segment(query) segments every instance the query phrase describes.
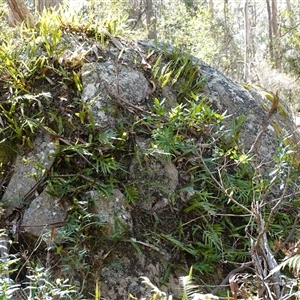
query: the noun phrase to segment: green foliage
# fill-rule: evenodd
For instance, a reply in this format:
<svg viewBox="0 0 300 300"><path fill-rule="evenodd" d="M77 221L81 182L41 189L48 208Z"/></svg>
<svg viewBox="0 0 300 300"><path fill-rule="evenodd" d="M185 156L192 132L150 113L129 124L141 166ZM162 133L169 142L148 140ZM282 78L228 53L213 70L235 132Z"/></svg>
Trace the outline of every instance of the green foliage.
<svg viewBox="0 0 300 300"><path fill-rule="evenodd" d="M158 40L177 46L178 48L189 52L206 61L210 61L218 52L217 50L218 40L213 34L218 32L217 28L213 27L212 20L209 10L204 7L204 6L191 12L183 2L166 1L159 11L157 22ZM212 33L212 28L215 29Z"/></svg>
<svg viewBox="0 0 300 300"><path fill-rule="evenodd" d="M34 268L31 269L31 275L27 275L29 282L27 283L28 287L24 288L27 293L27 299L40 299L51 300L55 297L59 297L59 299L82 299L82 295L78 294L78 290L69 284L67 279L53 278L52 277L50 272L37 264Z"/></svg>
<svg viewBox="0 0 300 300"><path fill-rule="evenodd" d="M274 272L279 269L282 268L288 267L291 271L292 270L294 275L298 276L299 275L300 267L300 255L298 254L296 254L292 256L287 258L281 263L278 266L275 270L272 270L272 272Z"/></svg>
<svg viewBox="0 0 300 300"><path fill-rule="evenodd" d="M127 203L135 205L138 198L138 191L136 187L131 184L123 184L124 191L125 197L125 199Z"/></svg>
<svg viewBox="0 0 300 300"><path fill-rule="evenodd" d="M157 120L154 116L144 118L144 122L152 129L151 133L152 141L149 154L155 153L164 154L173 161L180 159L184 174L191 179L181 190L180 194L189 195L188 199L182 209L184 214L178 224L177 231L167 235L162 228L157 227L156 231L151 234L164 245L168 242L172 251L179 251L187 254L194 259L193 267L197 275L210 274L214 273L220 261L224 260L233 263L243 263L249 261L249 250L251 246L247 233L250 226L254 231L257 225L252 218L251 206L255 203L260 203L264 208L264 217L273 219L268 224L269 233L274 239L278 239L282 234L287 237L294 224L289 217L285 216L280 217L280 211L275 215L270 214L270 207L266 204L271 189L275 182L281 184L282 189L290 175L289 170L293 152L290 145L281 142L278 147L278 154L273 158L277 163L272 172L258 177L254 176L256 171L253 165L253 157L244 152L239 143L239 139L246 117L242 116L232 120L227 131L223 131L223 121L226 121L225 117L212 111L204 101L197 98L192 98L169 110L158 99L154 99L153 111L157 114ZM297 176L295 172L292 181L292 185L297 183ZM203 149L195 138L204 140ZM148 235L147 239L153 243Z"/></svg>
<svg viewBox="0 0 300 300"><path fill-rule="evenodd" d="M1 166L13 161L17 150L15 145L18 144L24 152L33 146L33 138L37 132L45 131L61 144L56 161L47 178L47 193L62 200L61 204L70 207L65 226L51 232L50 240L57 238L64 242L64 246L50 244L49 248L53 253L48 253L46 257L55 256L60 257L60 263L65 266L65 271L76 270L84 279L92 267L86 261L86 256L97 247L109 250L109 246L116 242L127 230L126 226L115 217L115 231L107 234L107 224L94 214L94 199L87 197L87 192L92 190L104 197L111 196L119 181L118 177L124 178L126 173L120 158L127 150L125 131L99 130L94 121L92 112L86 104L78 100L82 88L79 70L85 60L86 52L77 53L70 42L79 32L85 36L102 37L107 44L108 33L120 33L121 23L115 20L99 19L95 22L96 16L86 16L60 8L60 10L44 11L39 17L39 22L35 28L29 29L23 24L14 31L14 39L7 33L0 46L1 106L0 120L1 124L1 143L0 148ZM52 270L46 268L47 262L43 260L37 263L33 258L25 262L32 265L28 276L25 290L6 279L1 280L1 299L6 299L17 289L28 299L53 299L58 296L62 299L81 299L82 295L72 285L75 277L66 273L68 280L52 277ZM127 201L132 204L137 197L137 191L129 184L124 184L124 193ZM10 256L2 265L8 271L12 273L16 260ZM80 142L76 137L81 132ZM99 298L99 292L94 296Z"/></svg>
<svg viewBox="0 0 300 300"><path fill-rule="evenodd" d="M20 260L20 259L13 255L7 253L8 251L3 241L7 236L6 237L6 233L2 228L0 232L1 246L1 250L2 256L0 262L0 299L3 300L11 299L12 295L20 288L20 284L15 284L9 277L12 273L16 271L16 265Z"/></svg>
<svg viewBox="0 0 300 300"><path fill-rule="evenodd" d="M27 288L21 289L21 284L15 284L13 280L8 277L18 270L17 267L21 260L7 253L6 256L1 256L0 267L1 276L0 281L0 300L17 299L47 299L51 300L55 297L59 297L59 299L82 299L82 295L78 294L78 289L69 284L67 279L53 278L53 277L49 270L46 270L37 262L34 267L27 266L30 271L30 275L27 276L26 282L22 282L22 286ZM1 239L7 239L6 233L1 229ZM2 253L4 253L8 250L3 251L5 246L2 244Z"/></svg>
<svg viewBox="0 0 300 300"><path fill-rule="evenodd" d="M184 155L185 156L194 151L196 147L193 140L190 136L191 132L197 136L208 137L210 124L214 126L223 120L223 116L213 111L205 102L205 100L200 100L194 93L190 99L185 99L186 103L185 104L181 104L168 111L167 110L163 102L161 102L157 99L154 99L153 111L159 116L158 119L151 117L145 117L144 123L153 127L151 148L149 150L149 154L158 153L166 155L167 157ZM164 119L159 118L161 116L165 116Z"/></svg>
<svg viewBox="0 0 300 300"><path fill-rule="evenodd" d="M155 79L157 79L161 87L168 85L172 86L174 90L178 92L179 101L187 97L197 94L202 91L205 84L205 77L201 76L197 64L197 62L193 61L192 56L181 52L181 50L174 48L171 53L166 56L168 56L168 60L165 64L162 59L167 53L159 55L155 63L152 68L152 72Z"/></svg>

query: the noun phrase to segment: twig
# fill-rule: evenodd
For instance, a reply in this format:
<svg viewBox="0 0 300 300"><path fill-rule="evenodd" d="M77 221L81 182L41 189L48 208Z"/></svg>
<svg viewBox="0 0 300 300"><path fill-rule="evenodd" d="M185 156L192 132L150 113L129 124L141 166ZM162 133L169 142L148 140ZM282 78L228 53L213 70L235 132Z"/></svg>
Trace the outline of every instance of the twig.
<svg viewBox="0 0 300 300"><path fill-rule="evenodd" d="M42 130L52 135L60 141L67 145L68 146L75 146L70 143L70 142L63 138L58 134L53 131L49 128L45 126L41 126ZM78 151L74 150L79 156L91 166L94 167L94 165L82 154Z"/></svg>
<svg viewBox="0 0 300 300"><path fill-rule="evenodd" d="M200 149L200 153L199 157L205 169L210 175L210 176L217 185L221 192L225 194L229 199L229 201L231 201L242 208L251 215L253 215L253 212L243 205L234 199L232 195L234 194L232 193L228 193L223 184L222 181L220 174L219 175L221 183L213 176L207 166L202 157L202 153Z"/></svg>
<svg viewBox="0 0 300 300"><path fill-rule="evenodd" d="M39 248L43 240L43 234L41 234L36 242L35 246L33 250L26 259L25 263L22 265L17 274L15 278L16 283L17 281L18 277L19 279L20 274L24 268L25 266L26 265L27 265L35 251Z"/></svg>
<svg viewBox="0 0 300 300"><path fill-rule="evenodd" d="M295 230L296 230L296 226L299 219L299 215L297 215L294 221L293 226L288 236L283 243L281 243L280 247L277 248L274 252L274 256L289 242L294 234Z"/></svg>
<svg viewBox="0 0 300 300"><path fill-rule="evenodd" d="M78 151L75 150L76 153L85 161L91 166L94 168L94 165L82 154ZM64 139L60 137L59 136L59 140L64 143L68 146L75 146L71 144L71 143Z"/></svg>
<svg viewBox="0 0 300 300"><path fill-rule="evenodd" d="M243 265L231 271L217 287L215 287L211 293L214 294L215 294L224 287L228 285L229 281L229 278L233 275L237 273L243 272L244 270L248 268L253 264L252 260L251 262L244 263Z"/></svg>
<svg viewBox="0 0 300 300"><path fill-rule="evenodd" d="M124 105L126 105L133 109L137 111L145 114L148 115L156 117L158 117L152 113L134 105L121 97L120 95L112 91L107 87L107 88L109 95L118 101L120 105L124 107Z"/></svg>
<svg viewBox="0 0 300 300"><path fill-rule="evenodd" d="M273 93L273 101L272 105L264 122L261 130L256 137L256 138L247 154L248 155L256 149L259 142L269 123L271 118L277 111L277 110L279 102L278 90L275 95Z"/></svg>
<svg viewBox="0 0 300 300"><path fill-rule="evenodd" d="M290 179L290 165L288 168L288 172L285 183L284 189L280 198L279 199L279 200L272 208L267 221L265 225L265 231L267 231L271 222L272 217L274 216L275 212L280 204L285 200L284 195L286 194L288 186L288 182Z"/></svg>
<svg viewBox="0 0 300 300"><path fill-rule="evenodd" d="M267 276L266 272L272 270L278 266L277 262L274 257L268 243L266 232L267 228L266 229L265 223L262 217L258 203L256 203L254 208L255 212L255 218L257 222L258 230L259 234L257 239L255 243L253 243L251 251L252 253L252 258L256 260L256 264L263 270L259 257L263 258L266 264L267 270L261 272L262 281L269 293L269 299L272 299L272 295L271 295L267 286L267 282L264 280ZM280 299L280 294L281 294L279 285L281 282L281 275L280 271L272 273L272 277L274 285L274 291L277 299ZM260 253L260 255L257 254Z"/></svg>

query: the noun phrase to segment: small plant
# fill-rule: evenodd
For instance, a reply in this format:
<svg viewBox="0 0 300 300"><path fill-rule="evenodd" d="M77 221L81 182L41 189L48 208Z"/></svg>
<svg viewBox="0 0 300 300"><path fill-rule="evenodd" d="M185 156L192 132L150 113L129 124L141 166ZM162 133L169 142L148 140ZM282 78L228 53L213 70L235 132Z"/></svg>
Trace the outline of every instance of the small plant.
<svg viewBox="0 0 300 300"><path fill-rule="evenodd" d="M0 298L1 300L5 300L12 299L12 296L16 294L20 288L20 285L15 283L10 277L10 275L16 271L16 266L20 259L17 257L8 253L7 245L8 239L7 235L5 231L1 229L0 234L1 246L0 253L1 251L0 266Z"/></svg>
<svg viewBox="0 0 300 300"><path fill-rule="evenodd" d="M175 48L170 54L164 53L159 55L155 63L152 68L152 73L154 78L157 79L161 87L168 85L172 86L178 93L179 101L180 103L184 98L193 94L195 95L202 91L205 84L205 77L200 74L196 60L195 62L189 54L183 53L179 49ZM168 61L164 64L164 59L167 55Z"/></svg>
<svg viewBox="0 0 300 300"><path fill-rule="evenodd" d="M49 270L45 270L44 267L37 265L31 269L31 274L26 277L30 280L26 283L27 287L23 290L27 293L27 299L43 299L47 300L60 299L83 299L83 297L79 294L77 289L68 283L68 279L53 278Z"/></svg>
<svg viewBox="0 0 300 300"><path fill-rule="evenodd" d="M183 300L209 300L218 299L220 298L216 296L211 294L204 294L199 292L198 290L198 286L197 286L193 284L192 275L192 271L193 269L191 267L189 274L190 275L180 277L179 279L180 285L180 299ZM151 299L142 298L142 299L147 300L161 299L162 300L172 300L173 296L172 295L168 295L164 292L160 291L158 287L157 287L146 277L143 276L139 278L142 280L142 284L146 285L146 287L151 289L151 293L152 293ZM138 299L131 295L130 298L133 299Z"/></svg>

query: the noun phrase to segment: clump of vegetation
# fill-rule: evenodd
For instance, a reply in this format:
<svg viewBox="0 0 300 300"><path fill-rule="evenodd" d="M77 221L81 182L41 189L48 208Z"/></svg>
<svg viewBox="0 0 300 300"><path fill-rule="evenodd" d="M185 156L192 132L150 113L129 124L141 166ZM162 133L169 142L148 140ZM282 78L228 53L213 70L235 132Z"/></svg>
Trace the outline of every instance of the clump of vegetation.
<svg viewBox="0 0 300 300"><path fill-rule="evenodd" d="M1 263L16 282L11 282L7 276L1 282L3 300L18 290L24 299L63 299L100 299L99 269L112 262L107 259L119 243L127 243L140 253L144 251L134 239L129 239L130 233L126 225L116 217L114 231L107 231L106 224L93 213L94 200L86 196L88 192L95 191L108 199L116 189L121 190L131 208L134 221L134 230L149 245L168 252L172 259L165 261L165 272L158 280L160 284L166 284L172 270L178 269L187 274L192 265L194 279L200 291L197 295L215 298L210 293L225 297L231 292L233 299L239 296L249 299L298 294L293 278L286 277L292 289L277 290L281 274L279 266L288 265L299 270L298 258L279 265L279 260L283 258L281 251L293 251L285 248L290 241L297 241L299 237L295 229L298 224L298 171L292 162L294 149L289 143L280 143L271 168L256 166L251 153L244 153L239 141L242 126L246 120L246 115L232 120L228 127L224 126L227 116L217 113L201 93L207 79L200 74L195 61L188 55L176 50L157 49L131 63L153 81L155 88L151 96L153 100L146 110L134 111L115 103L121 121L113 128L101 128L95 121L89 105L81 100L81 67L84 63L102 61L109 58L104 46L117 44L111 36L124 27L114 20L95 20L92 16L68 15L62 10L42 13L37 27L28 30L24 24L15 32L17 43L9 37L0 44L1 120L3 139L12 145L19 144L22 152L32 147L36 132L45 131L60 143L60 149L46 182L50 194L66 202L69 208L68 217L63 227L53 230L51 240L58 236L63 242L46 246L39 242L29 246L20 235L19 243L13 242L12 250L24 248L16 259L9 254ZM157 155L173 164L179 172L180 183L173 194L169 195L169 206L156 213L154 220L143 213L140 220L138 181L129 177L128 165L134 157L142 164ZM161 95L164 87L173 88L178 103L167 104ZM148 149L140 150L133 141L138 134L150 140ZM241 273L252 280L240 282L236 275ZM225 279L224 285L214 281L215 274ZM91 50L96 40L99 46L97 54ZM193 294L186 290L182 299L189 299ZM272 196L274 188L278 189L277 199ZM166 297L157 288L156 295ZM183 256L187 265L179 264ZM83 39L86 47L78 47ZM147 219L149 226L141 224ZM6 227L4 218L1 226Z"/></svg>

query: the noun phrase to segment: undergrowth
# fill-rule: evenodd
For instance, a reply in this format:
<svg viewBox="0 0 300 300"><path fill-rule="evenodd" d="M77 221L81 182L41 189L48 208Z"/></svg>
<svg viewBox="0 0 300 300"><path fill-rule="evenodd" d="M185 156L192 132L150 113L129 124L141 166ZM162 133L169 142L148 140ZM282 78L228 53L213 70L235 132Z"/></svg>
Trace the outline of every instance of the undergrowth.
<svg viewBox="0 0 300 300"><path fill-rule="evenodd" d="M217 113L202 94L206 79L190 56L179 51L154 50L141 62L139 70L147 72L156 88L146 112L134 113L120 104L117 111L122 118L115 128L101 128L95 121L89 105L81 100L81 67L84 63L106 60L105 46L115 44L111 35L119 34L125 23L98 19L90 15L66 15L62 10L43 12L35 28L29 30L24 24L15 31L17 45L8 35L0 45L0 69L1 101L0 105L1 141L16 145L14 152L24 153L34 146L34 136L41 131L49 133L60 145L56 160L47 177L48 193L68 207L68 218L63 226L52 231L49 245L42 242L28 246L22 238L16 243L14 235L10 232L12 247L17 253L2 257L0 299L9 299L13 293L19 292L24 299L100 299L101 289L100 268L110 263L107 258L119 242L130 243L139 254L144 251L131 235L136 231L144 242L168 253L172 259L164 263L165 272L157 281L162 285L167 283L171 272L176 269L187 274L192 265L194 279L199 289L209 298L216 297L209 292L228 298L228 289L234 294L252 299L277 292L266 292L263 288L280 268L288 265L299 271L298 255L286 261L275 271L268 266L266 273L260 274L256 267L264 268L255 258L260 252L273 253L277 261L283 258L288 242L297 241L299 237L295 229L298 224L298 171L294 166L292 155L296 150L283 141L278 143L278 150L271 166L257 166L251 153L245 153L239 139L246 116L240 116L230 121L226 115ZM141 197L139 181L129 176L129 164L135 158L141 168L157 157L175 166L181 179L173 194L168 194L165 187L156 182L146 183L159 192L156 199L148 199L154 208L160 197L167 197L169 208L166 214L175 216L170 220L165 219L166 215L158 209L157 218L150 226L141 226L133 214L140 214ZM116 216L113 229L95 213L95 203L91 191L109 201L117 190L122 192L135 220L133 232ZM220 278L242 267L252 281L242 284L233 278L226 290L213 280L217 272ZM169 104L160 91L167 86L173 88L179 102ZM142 150L135 142L136 136L143 136L150 144ZM4 146L3 167L13 160ZM290 291L282 289L282 293L296 294L298 288L293 286ZM195 294L187 292L182 299L197 299ZM3 170L3 187L10 180ZM178 257L185 257L186 265L180 265ZM98 42L98 55L91 47ZM150 62L146 71L144 65L147 58ZM32 253L25 252L23 247L31 249ZM2 227L8 228L3 218ZM61 277L55 275L59 270ZM144 283L149 284L145 276Z"/></svg>

